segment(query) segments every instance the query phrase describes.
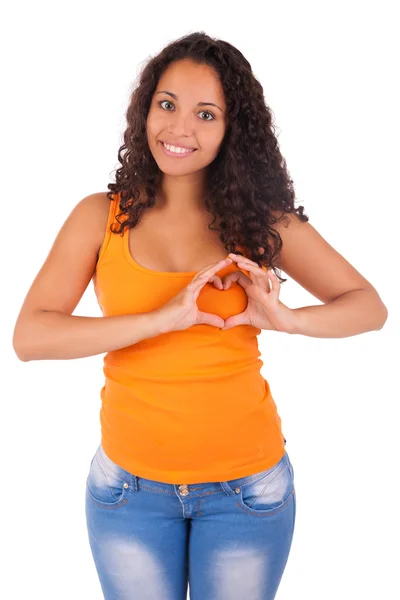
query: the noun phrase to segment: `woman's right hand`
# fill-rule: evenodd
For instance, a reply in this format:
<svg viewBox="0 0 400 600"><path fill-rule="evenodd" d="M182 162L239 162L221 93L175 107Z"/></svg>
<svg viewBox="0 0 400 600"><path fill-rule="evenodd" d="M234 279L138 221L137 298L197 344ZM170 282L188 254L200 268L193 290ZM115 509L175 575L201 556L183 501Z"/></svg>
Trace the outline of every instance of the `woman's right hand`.
<svg viewBox="0 0 400 600"><path fill-rule="evenodd" d="M217 315L200 311L197 306L196 302L202 288L208 283L213 283L219 289L223 289L221 278L215 274L229 264L233 262L229 257L225 259L204 267L197 273L187 286L160 308L155 310L158 322L157 326L160 333L184 330L194 325L201 324L206 324L218 327L224 327L224 320Z"/></svg>

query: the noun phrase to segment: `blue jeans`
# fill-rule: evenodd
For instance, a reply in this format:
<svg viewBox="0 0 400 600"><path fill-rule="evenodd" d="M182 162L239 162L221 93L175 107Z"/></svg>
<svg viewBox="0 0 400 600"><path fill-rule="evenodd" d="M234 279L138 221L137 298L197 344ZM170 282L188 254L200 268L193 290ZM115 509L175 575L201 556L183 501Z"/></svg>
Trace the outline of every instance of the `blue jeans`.
<svg viewBox="0 0 400 600"><path fill-rule="evenodd" d="M286 565L293 537L296 509L296 501L293 469L287 451L279 462L267 470L233 480L185 485L165 483L136 476L111 461L100 444L91 462L87 479L85 509L89 543L105 600L187 600L188 585L191 600L274 600Z"/></svg>

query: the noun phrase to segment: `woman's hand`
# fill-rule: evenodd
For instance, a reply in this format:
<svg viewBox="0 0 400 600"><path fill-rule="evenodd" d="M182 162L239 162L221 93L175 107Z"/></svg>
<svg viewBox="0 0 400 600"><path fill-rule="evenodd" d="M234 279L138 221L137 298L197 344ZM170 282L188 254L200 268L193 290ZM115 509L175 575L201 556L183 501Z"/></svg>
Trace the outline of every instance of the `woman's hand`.
<svg viewBox="0 0 400 600"><path fill-rule="evenodd" d="M220 277L216 273L228 265L232 264L232 259L227 257L226 258L210 265L203 267L184 288L167 302L159 308L151 312L156 317L157 329L160 334L175 331L184 330L194 325L201 324L206 324L222 329L225 321L219 316L215 314L203 312L198 309L197 302L198 297L201 291L207 283L212 283L218 289L222 289L222 282Z"/></svg>
<svg viewBox="0 0 400 600"><path fill-rule="evenodd" d="M239 325L247 324L261 329L274 330L289 333L295 332L298 325L298 318L295 312L279 301L280 282L272 270L266 272L253 261L243 256L230 253L228 256L241 268L249 272L250 278L239 270L229 274L223 278L223 290L228 289L234 280L245 289L248 299L248 303L244 312L228 317L222 329L226 330Z"/></svg>

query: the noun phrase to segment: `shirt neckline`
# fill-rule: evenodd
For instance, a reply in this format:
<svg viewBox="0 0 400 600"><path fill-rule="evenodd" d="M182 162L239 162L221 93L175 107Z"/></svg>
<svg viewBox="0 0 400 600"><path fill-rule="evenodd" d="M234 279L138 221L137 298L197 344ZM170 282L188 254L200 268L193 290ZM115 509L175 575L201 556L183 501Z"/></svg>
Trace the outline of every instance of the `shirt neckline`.
<svg viewBox="0 0 400 600"><path fill-rule="evenodd" d="M132 266L138 270L143 272L154 276L175 277L195 277L193 276L199 272L197 271L180 271L176 272L168 271L160 271L149 269L141 265L135 260L131 254L129 247L129 235L130 227L125 227L123 235L123 241L124 253L125 257Z"/></svg>

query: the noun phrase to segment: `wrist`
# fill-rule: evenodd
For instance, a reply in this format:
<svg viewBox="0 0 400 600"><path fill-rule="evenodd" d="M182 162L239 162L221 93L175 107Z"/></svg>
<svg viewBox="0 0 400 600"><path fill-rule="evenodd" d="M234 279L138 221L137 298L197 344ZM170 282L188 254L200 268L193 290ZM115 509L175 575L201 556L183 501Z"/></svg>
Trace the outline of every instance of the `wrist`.
<svg viewBox="0 0 400 600"><path fill-rule="evenodd" d="M152 337L163 334L168 332L167 328L165 324L165 320L162 314L161 309L156 309L147 313L148 319L148 325L152 333Z"/></svg>
<svg viewBox="0 0 400 600"><path fill-rule="evenodd" d="M304 330L304 320L305 316L301 309L297 308L295 309L291 309L293 318L292 322L291 329L288 333L293 334L303 334Z"/></svg>

